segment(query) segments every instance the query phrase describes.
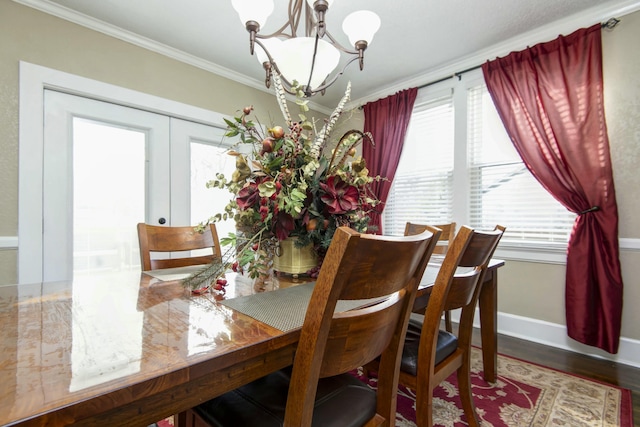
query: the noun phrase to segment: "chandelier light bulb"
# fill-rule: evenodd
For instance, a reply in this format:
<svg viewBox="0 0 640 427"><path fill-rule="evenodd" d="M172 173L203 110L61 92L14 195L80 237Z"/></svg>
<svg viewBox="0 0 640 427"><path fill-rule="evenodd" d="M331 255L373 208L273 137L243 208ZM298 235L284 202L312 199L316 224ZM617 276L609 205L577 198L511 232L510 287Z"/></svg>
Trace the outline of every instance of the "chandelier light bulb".
<svg viewBox="0 0 640 427"><path fill-rule="evenodd" d="M347 35L352 45L355 46L357 42L364 41L370 44L375 34L380 27L381 21L378 15L373 12L366 10L361 10L350 14L343 20L343 30Z"/></svg>
<svg viewBox="0 0 640 427"><path fill-rule="evenodd" d="M263 27L268 17L270 16L274 9L274 4L273 0L232 0L232 5L238 14L243 26L248 22L253 21L257 22L260 27Z"/></svg>

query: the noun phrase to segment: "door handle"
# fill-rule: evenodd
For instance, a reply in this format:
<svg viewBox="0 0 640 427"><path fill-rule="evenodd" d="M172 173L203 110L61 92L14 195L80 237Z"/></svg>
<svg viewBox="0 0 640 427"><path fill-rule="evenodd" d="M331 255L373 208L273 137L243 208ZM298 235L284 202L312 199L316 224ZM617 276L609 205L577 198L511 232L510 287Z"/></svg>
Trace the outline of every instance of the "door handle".
<svg viewBox="0 0 640 427"><path fill-rule="evenodd" d="M158 220L158 223L162 225L166 223L166 219L164 217L160 217Z"/></svg>

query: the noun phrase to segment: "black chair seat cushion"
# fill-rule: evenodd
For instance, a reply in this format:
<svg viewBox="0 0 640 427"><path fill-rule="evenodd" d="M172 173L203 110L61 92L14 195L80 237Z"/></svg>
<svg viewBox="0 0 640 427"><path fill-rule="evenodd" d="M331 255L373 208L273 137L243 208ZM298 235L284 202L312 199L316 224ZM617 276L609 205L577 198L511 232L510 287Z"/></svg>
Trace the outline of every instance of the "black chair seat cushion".
<svg viewBox="0 0 640 427"><path fill-rule="evenodd" d="M401 370L409 374L416 376L417 374L418 354L422 323L424 316L421 316L412 314L410 319L404 344L403 353L401 361ZM458 343L457 337L453 334L443 330L440 330L438 335L437 342L435 363L436 365L443 361L446 357L450 355L457 349Z"/></svg>
<svg viewBox="0 0 640 427"><path fill-rule="evenodd" d="M212 426L252 426L278 427L283 425L290 378L291 368L273 373L198 406L193 409L200 417ZM361 426L376 414L376 392L350 374L343 375L321 379L318 385L314 413L312 422L314 426L337 426L342 427Z"/></svg>

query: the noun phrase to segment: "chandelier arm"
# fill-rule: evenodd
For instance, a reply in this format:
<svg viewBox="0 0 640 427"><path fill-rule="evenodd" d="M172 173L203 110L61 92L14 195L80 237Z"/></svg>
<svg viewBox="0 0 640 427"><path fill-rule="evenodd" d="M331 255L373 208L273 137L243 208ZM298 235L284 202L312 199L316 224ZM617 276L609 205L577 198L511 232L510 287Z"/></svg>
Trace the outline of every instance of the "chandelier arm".
<svg viewBox="0 0 640 427"><path fill-rule="evenodd" d="M304 3L304 0L290 0L289 5L289 19L290 25L292 32L292 37L296 37L298 26L300 22L302 11Z"/></svg>
<svg viewBox="0 0 640 427"><path fill-rule="evenodd" d="M315 38L314 49L311 61L311 67L309 75L308 83L305 87L305 91L311 90L310 89L311 81L313 74L315 66L318 47L319 38L320 38L318 34L316 34Z"/></svg>
<svg viewBox="0 0 640 427"><path fill-rule="evenodd" d="M277 37L292 38L296 37L298 25L299 25L302 5L302 0L293 0L289 2L288 17L287 21L277 30L269 34L261 34L256 32L254 37L257 38L267 39ZM286 33L287 28L289 27L290 33Z"/></svg>
<svg viewBox="0 0 640 427"><path fill-rule="evenodd" d="M290 89L292 87L292 83L285 77L279 69L277 64L264 44L258 38L254 41L260 45L267 56L270 65L268 73L272 73L274 71L279 75L281 80L286 84L282 85L285 91L291 94L296 94L296 92ZM269 87L269 85L266 86Z"/></svg>
<svg viewBox="0 0 640 427"><path fill-rule="evenodd" d="M320 33L320 29L316 26L318 25L314 18L314 12L309 6L305 4L305 37L312 37L315 29L316 34L320 34L322 36Z"/></svg>
<svg viewBox="0 0 640 427"><path fill-rule="evenodd" d="M344 65L344 66L341 70L341 71L335 74L327 83L326 79L324 83L318 87L313 89L308 92L312 95L317 93L323 91L330 86L342 75L343 75L347 67L353 62L359 59L357 56L352 58Z"/></svg>
<svg viewBox="0 0 640 427"><path fill-rule="evenodd" d="M277 30L277 31L267 35L265 35L258 33L255 34L255 39L267 39L281 37L288 39L297 37L295 35L289 34L284 32L288 26L289 25L286 25Z"/></svg>
<svg viewBox="0 0 640 427"><path fill-rule="evenodd" d="M358 55L360 53L356 50L351 50L347 48L346 48L341 44L327 31L325 31L325 34L329 39L334 46L340 50L346 53L354 55Z"/></svg>

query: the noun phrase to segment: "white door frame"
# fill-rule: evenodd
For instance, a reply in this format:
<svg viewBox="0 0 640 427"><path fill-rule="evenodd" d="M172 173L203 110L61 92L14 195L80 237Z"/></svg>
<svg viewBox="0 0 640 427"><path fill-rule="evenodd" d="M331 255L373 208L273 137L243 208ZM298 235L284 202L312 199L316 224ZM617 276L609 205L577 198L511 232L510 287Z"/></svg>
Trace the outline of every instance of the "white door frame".
<svg viewBox="0 0 640 427"><path fill-rule="evenodd" d="M20 66L19 105L19 154L18 249L18 284L41 283L43 275L42 260L43 246L42 237L43 205L42 201L43 187L43 176L42 172L44 139L44 89L46 88L135 108L214 126L225 128L224 115L208 110L79 76L21 61Z"/></svg>

